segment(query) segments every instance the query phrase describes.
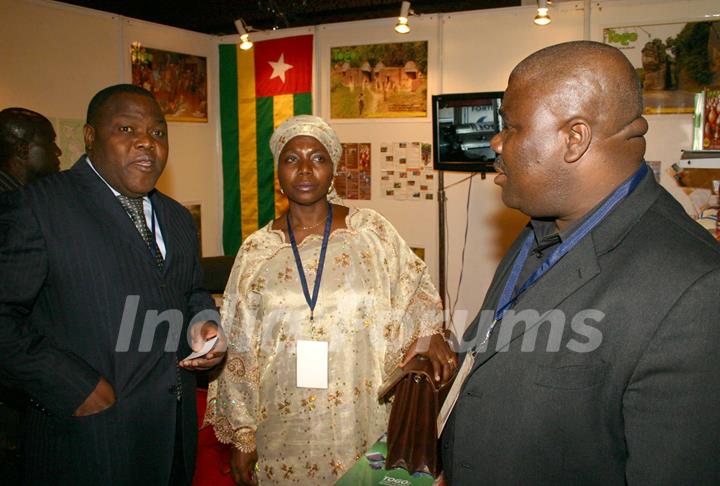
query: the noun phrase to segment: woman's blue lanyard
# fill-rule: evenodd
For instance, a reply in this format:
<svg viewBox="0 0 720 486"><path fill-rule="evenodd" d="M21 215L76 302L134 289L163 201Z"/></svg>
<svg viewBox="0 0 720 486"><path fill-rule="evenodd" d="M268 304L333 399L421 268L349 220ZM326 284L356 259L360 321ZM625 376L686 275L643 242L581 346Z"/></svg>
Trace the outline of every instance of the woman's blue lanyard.
<svg viewBox="0 0 720 486"><path fill-rule="evenodd" d="M647 166L644 162L639 169L610 195L606 201L583 222L566 240L562 242L515 292L515 288L533 243L534 235L531 231L526 238L514 262L512 269L499 300L493 324L486 333L487 340L495 324L500 321L507 310L514 305L520 295L536 282L546 273L565 255L570 251L607 216L610 211L636 188L647 172Z"/></svg>
<svg viewBox="0 0 720 486"><path fill-rule="evenodd" d="M313 291L312 298L310 295L308 285L295 237L291 226L289 210L286 214L286 221L291 245L299 275L305 299L310 309L310 320L314 321L314 309L316 305L318 297L328 243L333 219L332 205L328 201L328 214L325 225L322 243Z"/></svg>

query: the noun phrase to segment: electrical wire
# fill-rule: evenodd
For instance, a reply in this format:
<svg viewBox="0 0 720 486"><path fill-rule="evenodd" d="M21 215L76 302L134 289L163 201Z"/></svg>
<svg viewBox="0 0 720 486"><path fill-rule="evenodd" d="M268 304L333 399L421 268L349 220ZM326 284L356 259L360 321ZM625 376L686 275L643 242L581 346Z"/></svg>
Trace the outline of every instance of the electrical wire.
<svg viewBox="0 0 720 486"><path fill-rule="evenodd" d="M465 180L471 179L477 175L477 173L473 173L473 174L453 183L446 186L444 186L444 188L445 190L450 188L461 183L467 181Z"/></svg>
<svg viewBox="0 0 720 486"><path fill-rule="evenodd" d="M447 282L447 271L446 274L446 294L450 313L449 317L451 329L455 329L454 324L454 317L456 308L460 293L465 265L465 256L467 244L470 216L470 208L471 194L473 178L476 174L471 175L447 187L451 187L456 184L469 179L468 189L466 203L466 219L463 244L461 256L460 271L457 287L456 294L454 301L450 305L451 298ZM446 248L449 248L449 232L447 226L447 217L445 218L446 230ZM446 251L445 259L447 259L447 254L450 253Z"/></svg>

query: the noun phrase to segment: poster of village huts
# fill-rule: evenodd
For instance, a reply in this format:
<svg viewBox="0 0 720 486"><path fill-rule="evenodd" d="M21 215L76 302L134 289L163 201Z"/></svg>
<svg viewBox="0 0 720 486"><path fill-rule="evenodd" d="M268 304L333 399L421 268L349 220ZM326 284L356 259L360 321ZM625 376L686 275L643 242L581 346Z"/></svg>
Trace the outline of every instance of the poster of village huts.
<svg viewBox="0 0 720 486"><path fill-rule="evenodd" d="M703 88L720 84L720 20L719 21L695 22L604 28L604 42L622 50L634 66L642 84L644 94L645 114L690 113L694 112L694 94L703 90Z"/></svg>
<svg viewBox="0 0 720 486"><path fill-rule="evenodd" d="M427 117L427 69L428 41L412 42L339 47L331 48L331 117L335 119L352 118L382 118Z"/></svg>

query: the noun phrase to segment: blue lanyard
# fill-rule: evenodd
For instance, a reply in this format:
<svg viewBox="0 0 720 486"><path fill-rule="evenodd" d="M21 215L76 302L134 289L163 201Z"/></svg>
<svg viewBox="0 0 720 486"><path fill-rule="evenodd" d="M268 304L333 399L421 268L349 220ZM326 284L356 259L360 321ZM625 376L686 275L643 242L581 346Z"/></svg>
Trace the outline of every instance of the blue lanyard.
<svg viewBox="0 0 720 486"><path fill-rule="evenodd" d="M580 225L566 240L562 242L530 276L513 295L521 272L525 264L533 242L534 236L531 231L526 238L516 258L509 276L499 300L495 316L495 322L501 320L506 311L517 301L518 297L550 270L560 259L570 251L607 216L610 211L636 188L647 172L647 166L644 162L637 171L611 194L607 200Z"/></svg>
<svg viewBox="0 0 720 486"><path fill-rule="evenodd" d="M308 285L295 237L291 227L290 216L290 212L286 212L286 220L289 236L294 257L300 278L305 299L311 311L309 320L314 321L314 309L316 305L318 297L328 243L333 219L332 205L328 201L328 216L326 220L316 276L313 291L312 298L310 295Z"/></svg>

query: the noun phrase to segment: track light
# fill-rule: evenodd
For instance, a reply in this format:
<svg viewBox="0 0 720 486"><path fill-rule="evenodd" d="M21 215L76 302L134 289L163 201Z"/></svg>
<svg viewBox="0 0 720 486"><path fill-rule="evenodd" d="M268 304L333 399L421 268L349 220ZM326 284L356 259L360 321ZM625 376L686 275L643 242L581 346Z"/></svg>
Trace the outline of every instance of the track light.
<svg viewBox="0 0 720 486"><path fill-rule="evenodd" d="M399 17L397 22L394 28L395 31L402 34L407 34L410 30L408 18L413 12L410 9L410 1L403 1L401 5L401 9Z"/></svg>
<svg viewBox="0 0 720 486"><path fill-rule="evenodd" d="M253 43L249 37L249 32L253 29L246 25L242 18L240 18L234 21L237 30L240 35L241 42L240 47L243 50L247 50L253 47Z"/></svg>
<svg viewBox="0 0 720 486"><path fill-rule="evenodd" d="M534 19L534 24L541 26L548 25L551 21L549 14L548 4L547 0L537 0L537 13Z"/></svg>

